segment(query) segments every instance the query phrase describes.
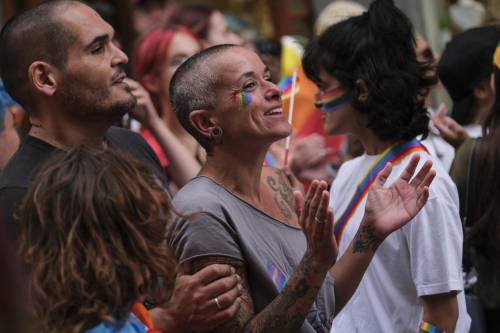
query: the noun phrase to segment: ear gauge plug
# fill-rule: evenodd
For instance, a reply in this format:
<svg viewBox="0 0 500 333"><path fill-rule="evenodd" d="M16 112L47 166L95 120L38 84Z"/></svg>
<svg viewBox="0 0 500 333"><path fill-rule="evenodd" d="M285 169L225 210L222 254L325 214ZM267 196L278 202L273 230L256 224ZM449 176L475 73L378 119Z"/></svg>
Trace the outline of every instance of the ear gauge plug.
<svg viewBox="0 0 500 333"><path fill-rule="evenodd" d="M223 132L222 128L218 127L213 127L210 132L210 136L213 142L216 143L221 143L222 140Z"/></svg>

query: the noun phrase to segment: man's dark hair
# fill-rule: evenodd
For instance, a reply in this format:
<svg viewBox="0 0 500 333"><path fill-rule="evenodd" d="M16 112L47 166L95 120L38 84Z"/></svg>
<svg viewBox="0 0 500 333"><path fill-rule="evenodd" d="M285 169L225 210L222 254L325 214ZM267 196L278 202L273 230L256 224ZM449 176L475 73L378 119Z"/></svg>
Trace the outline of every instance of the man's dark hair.
<svg viewBox="0 0 500 333"><path fill-rule="evenodd" d="M0 76L4 81L7 92L20 104L29 111L30 100L28 70L30 65L35 61L43 61L60 68L64 66L67 60L69 47L75 42L77 37L74 32L65 27L57 18L57 14L68 7L79 3L78 1L66 0L44 2L18 15L7 22L0 33Z"/></svg>
<svg viewBox="0 0 500 333"><path fill-rule="evenodd" d="M212 110L217 106L217 97L216 93L219 81L218 71L222 70L213 60L227 49L238 46L229 44L225 44L208 48L194 55L185 61L176 71L170 83L169 91L172 108L184 129L189 132L208 153L211 153L211 141L195 129L192 125L189 119L189 115L192 111L201 109Z"/></svg>
<svg viewBox="0 0 500 333"><path fill-rule="evenodd" d="M382 140L409 140L421 134L427 135L429 117L423 103L430 86L437 81L435 75L429 76L433 71L430 63L419 63L416 58L414 33L410 21L394 4L392 0L376 0L364 14L346 20L330 27L319 38L308 45L303 61L303 65L306 75L320 86L324 85L319 76L321 70L336 78L344 88L349 89L353 94L351 104L358 110L367 116L369 128ZM356 80L363 80L368 88L368 99L360 102L356 85Z"/></svg>

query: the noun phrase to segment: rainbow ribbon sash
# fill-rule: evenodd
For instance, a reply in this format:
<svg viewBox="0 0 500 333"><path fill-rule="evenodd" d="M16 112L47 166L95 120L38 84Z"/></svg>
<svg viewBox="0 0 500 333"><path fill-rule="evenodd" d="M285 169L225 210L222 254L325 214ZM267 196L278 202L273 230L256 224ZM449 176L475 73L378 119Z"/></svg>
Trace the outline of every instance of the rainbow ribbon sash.
<svg viewBox="0 0 500 333"><path fill-rule="evenodd" d="M339 218L335 223L334 232L337 242L340 242L343 233L350 219L363 199L367 194L369 189L375 180L378 174L385 166L388 163L396 164L409 154L418 151L428 151L418 140L412 140L410 141L396 145L387 149L378 160L375 161L368 170L367 173L358 184L355 192L346 208Z"/></svg>
<svg viewBox="0 0 500 333"><path fill-rule="evenodd" d="M314 105L319 108L321 112L332 112L337 110L341 106L348 102L351 98L351 94L340 86L335 88L328 90L324 92L318 92L315 96L315 100Z"/></svg>

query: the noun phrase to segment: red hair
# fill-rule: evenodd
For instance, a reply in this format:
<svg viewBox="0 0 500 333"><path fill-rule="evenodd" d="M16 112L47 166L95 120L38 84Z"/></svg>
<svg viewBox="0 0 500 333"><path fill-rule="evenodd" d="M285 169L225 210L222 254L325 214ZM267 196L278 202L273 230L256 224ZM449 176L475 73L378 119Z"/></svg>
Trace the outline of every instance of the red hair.
<svg viewBox="0 0 500 333"><path fill-rule="evenodd" d="M178 27L166 29L168 28L154 30L143 37L137 44L134 55L134 70L136 77L141 84L144 84L143 79L146 74L154 73L158 68L162 66L166 59L166 55L170 46L171 41L176 34L180 32L186 33L196 39L196 38L191 32L191 31L184 27Z"/></svg>

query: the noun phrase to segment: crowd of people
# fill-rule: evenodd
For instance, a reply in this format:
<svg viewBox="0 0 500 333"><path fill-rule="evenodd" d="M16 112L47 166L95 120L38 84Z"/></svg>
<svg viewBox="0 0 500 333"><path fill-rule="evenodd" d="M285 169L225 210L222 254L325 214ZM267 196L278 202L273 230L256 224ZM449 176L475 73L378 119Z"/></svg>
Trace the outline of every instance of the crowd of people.
<svg viewBox="0 0 500 333"><path fill-rule="evenodd" d="M0 263L0 332L24 333L287 332L432 332L484 333L500 331L500 245L500 189L498 136L500 105L500 30L495 26L477 27L454 36L439 57L392 0L374 0L369 8L347 1L333 1L318 18L314 37L307 44L299 65L296 110L310 125L306 130L291 128L284 105L285 92L278 86L280 43L248 40L232 31L222 11L201 5L182 6L168 1L137 1L134 16L139 37L132 43L119 31L110 6L73 0L48 0L9 19L0 32ZM442 84L454 101L450 114L444 105L436 107L433 97ZM282 141L295 131L287 163L276 162L289 154Z"/></svg>

